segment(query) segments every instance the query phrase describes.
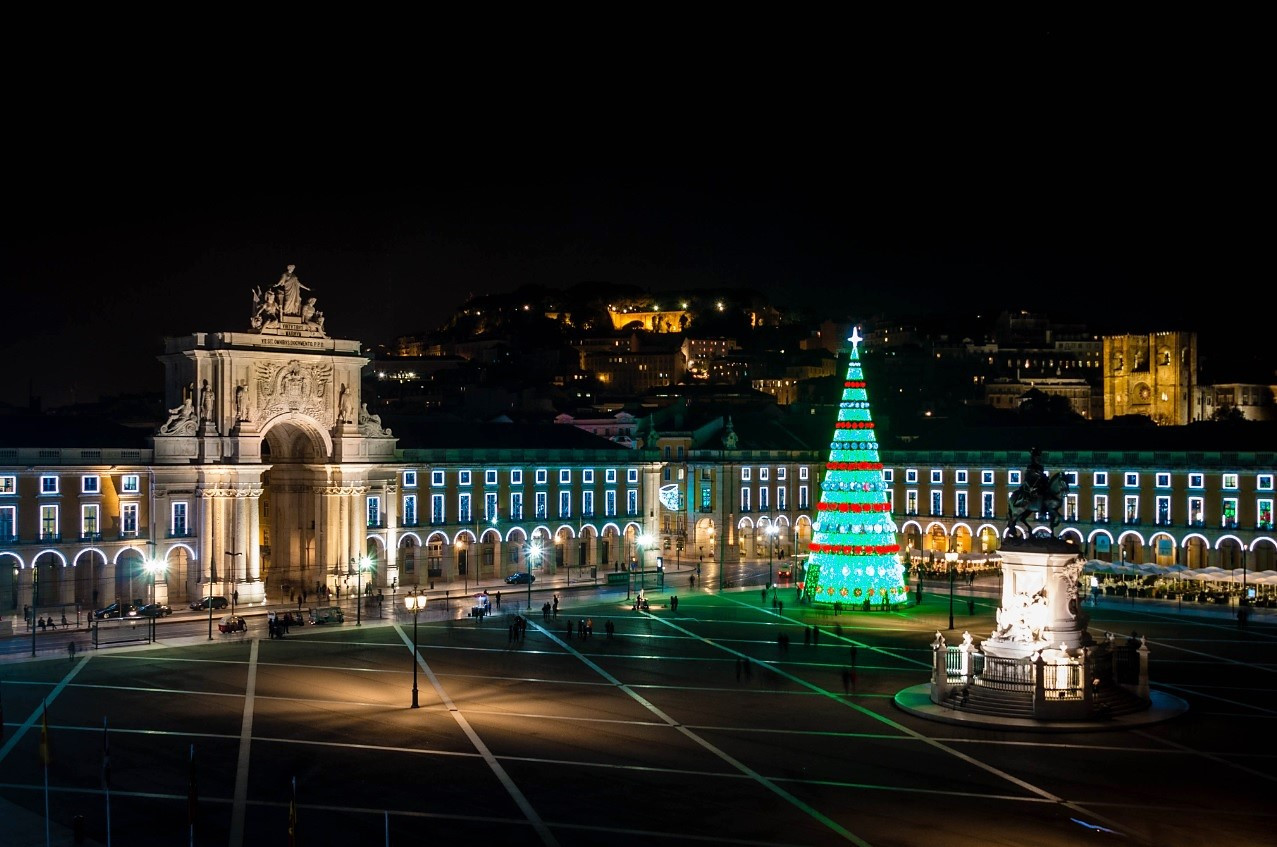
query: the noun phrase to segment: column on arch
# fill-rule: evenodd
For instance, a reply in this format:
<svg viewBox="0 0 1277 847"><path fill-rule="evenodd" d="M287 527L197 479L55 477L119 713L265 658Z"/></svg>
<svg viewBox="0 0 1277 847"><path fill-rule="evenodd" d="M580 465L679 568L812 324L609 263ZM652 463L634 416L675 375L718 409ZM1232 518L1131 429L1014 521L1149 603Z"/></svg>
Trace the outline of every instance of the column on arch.
<svg viewBox="0 0 1277 847"><path fill-rule="evenodd" d="M199 522L198 581L206 584L212 577L210 564L213 556L213 517L216 505L216 501L214 493L208 489L201 489L199 502L200 506Z"/></svg>
<svg viewBox="0 0 1277 847"><path fill-rule="evenodd" d="M261 576L260 516L259 512L262 492L260 486L254 486L246 499L248 512L248 530L245 554L248 578L254 581L260 580Z"/></svg>

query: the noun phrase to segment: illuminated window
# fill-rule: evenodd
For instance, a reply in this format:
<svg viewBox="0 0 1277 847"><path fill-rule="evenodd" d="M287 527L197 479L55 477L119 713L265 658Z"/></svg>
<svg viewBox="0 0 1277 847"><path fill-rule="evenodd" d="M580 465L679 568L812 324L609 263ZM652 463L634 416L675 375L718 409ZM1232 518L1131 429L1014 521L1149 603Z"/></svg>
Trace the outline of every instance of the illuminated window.
<svg viewBox="0 0 1277 847"><path fill-rule="evenodd" d="M1093 521L1099 523L1107 523L1108 519L1108 499L1107 495L1095 495L1093 503Z"/></svg>
<svg viewBox="0 0 1277 847"><path fill-rule="evenodd" d="M1256 488L1260 491L1272 491L1274 488L1274 474L1261 474L1257 476Z"/></svg>
<svg viewBox="0 0 1277 847"><path fill-rule="evenodd" d="M468 486L472 484L472 476L470 470L460 470L458 473L458 485L463 486Z"/></svg>
<svg viewBox="0 0 1277 847"><path fill-rule="evenodd" d="M906 493L906 505L905 510L907 515L918 515L918 492L915 490L908 490Z"/></svg>
<svg viewBox="0 0 1277 847"><path fill-rule="evenodd" d="M799 466L799 480L808 480L809 476L809 468L806 466Z"/></svg>
<svg viewBox="0 0 1277 847"><path fill-rule="evenodd" d="M41 506L41 514L40 535L42 540L56 540L59 534L58 525L58 507L54 505ZM135 509L137 504L133 504ZM136 520L134 524L136 527Z"/></svg>
<svg viewBox="0 0 1277 847"><path fill-rule="evenodd" d="M135 494L140 492L140 484L139 475L131 475L122 476L122 485L121 489L122 493L131 494Z"/></svg>
<svg viewBox="0 0 1277 847"><path fill-rule="evenodd" d="M885 483L894 483L894 469L884 468L883 471L883 478Z"/></svg>
<svg viewBox="0 0 1277 847"><path fill-rule="evenodd" d="M1105 472L1095 472L1093 478L1093 485L1096 487L1108 487L1108 474Z"/></svg>
<svg viewBox="0 0 1277 847"><path fill-rule="evenodd" d="M548 481L548 471L545 469L537 469L535 472L535 484L540 485L545 485Z"/></svg>
<svg viewBox="0 0 1277 847"><path fill-rule="evenodd" d="M42 476L40 479L40 490L41 494L55 494L59 493L58 476Z"/></svg>
<svg viewBox="0 0 1277 847"><path fill-rule="evenodd" d="M100 478L96 475L87 475L82 478L82 493L95 494L100 493Z"/></svg>
<svg viewBox="0 0 1277 847"><path fill-rule="evenodd" d="M11 495L16 493L16 476L8 475L0 476L0 495Z"/></svg>
<svg viewBox="0 0 1277 847"><path fill-rule="evenodd" d="M614 468L610 468L605 471L605 482L608 484L615 484L617 481L617 470Z"/></svg>
<svg viewBox="0 0 1277 847"><path fill-rule="evenodd" d="M417 526L417 495L413 494L403 496L403 525L408 526Z"/></svg>
<svg viewBox="0 0 1277 847"><path fill-rule="evenodd" d="M777 481L783 481L787 479L787 469L783 466L777 468Z"/></svg>
<svg viewBox="0 0 1277 847"><path fill-rule="evenodd" d="M943 484L943 471L938 469L932 469L930 473L931 484Z"/></svg>
<svg viewBox="0 0 1277 847"><path fill-rule="evenodd" d="M1188 487L1190 488L1199 489L1204 488L1204 475L1200 473L1190 473L1188 476Z"/></svg>
<svg viewBox="0 0 1277 847"><path fill-rule="evenodd" d="M431 496L431 523L436 525L445 523L445 496L442 494L435 494Z"/></svg>
<svg viewBox="0 0 1277 847"><path fill-rule="evenodd" d="M1128 472L1124 474L1124 487L1129 488L1135 488L1139 487L1139 473Z"/></svg>
<svg viewBox="0 0 1277 847"><path fill-rule="evenodd" d="M523 494L520 492L515 492L510 494L510 519L514 521L520 521L524 519L523 508Z"/></svg>
<svg viewBox="0 0 1277 847"><path fill-rule="evenodd" d="M740 477L741 481L751 481L751 469L748 467L742 467L740 473Z"/></svg>
<svg viewBox="0 0 1277 847"><path fill-rule="evenodd" d="M954 472L955 478L955 484L962 485L968 484L968 470L957 470Z"/></svg>
<svg viewBox="0 0 1277 847"><path fill-rule="evenodd" d="M1159 525L1171 525L1171 516L1170 512L1171 506L1171 498L1168 496L1157 496L1155 501L1156 517L1156 523Z"/></svg>
<svg viewBox="0 0 1277 847"><path fill-rule="evenodd" d="M981 470L981 485L995 485L995 472L991 470Z"/></svg>
<svg viewBox="0 0 1277 847"><path fill-rule="evenodd" d="M535 518L541 520L546 519L548 515L548 492L540 491L535 492Z"/></svg>
<svg viewBox="0 0 1277 847"><path fill-rule="evenodd" d="M1204 498L1198 497L1190 497L1188 500L1188 518L1190 526L1204 526Z"/></svg>
<svg viewBox="0 0 1277 847"><path fill-rule="evenodd" d="M436 487L445 485L445 472L440 470L431 471L431 484Z"/></svg>
<svg viewBox="0 0 1277 847"><path fill-rule="evenodd" d="M906 484L917 484L918 478L918 472L916 468L907 468L905 471L905 480Z"/></svg>
<svg viewBox="0 0 1277 847"><path fill-rule="evenodd" d="M1155 487L1160 488L1169 488L1171 485L1171 475L1168 473L1157 473L1155 476Z"/></svg>
<svg viewBox="0 0 1277 847"><path fill-rule="evenodd" d="M403 485L407 488L415 488L417 485L417 471L413 470L406 470L403 474Z"/></svg>
<svg viewBox="0 0 1277 847"><path fill-rule="evenodd" d="M1238 503L1237 498L1223 498L1222 505L1221 526L1224 528L1237 528Z"/></svg>
<svg viewBox="0 0 1277 847"><path fill-rule="evenodd" d="M1228 490L1236 490L1239 485L1239 479L1238 474L1232 473L1224 474L1222 476L1221 488Z"/></svg>
<svg viewBox="0 0 1277 847"><path fill-rule="evenodd" d="M16 538L16 507L12 506L0 506L0 541L9 542Z"/></svg>
<svg viewBox="0 0 1277 847"><path fill-rule="evenodd" d="M1135 524L1139 523L1139 499L1138 495L1128 495L1124 497L1124 522L1127 524Z"/></svg>
<svg viewBox="0 0 1277 847"><path fill-rule="evenodd" d="M513 485L522 485L522 475L523 473L521 469L512 469L510 472L510 483Z"/></svg>
<svg viewBox="0 0 1277 847"><path fill-rule="evenodd" d="M498 471L494 469L487 469L485 472L485 485L498 485Z"/></svg>
<svg viewBox="0 0 1277 847"><path fill-rule="evenodd" d="M138 533L138 523L139 507L137 503L126 503L121 505L121 529L122 535L131 536L136 536Z"/></svg>
<svg viewBox="0 0 1277 847"><path fill-rule="evenodd" d="M990 518L994 517L994 494L991 492L981 492L981 518Z"/></svg>
<svg viewBox="0 0 1277 847"><path fill-rule="evenodd" d="M572 473L570 469L563 468L559 472L559 484L570 484L572 480Z"/></svg>
<svg viewBox="0 0 1277 847"><path fill-rule="evenodd" d="M1019 486L1022 482L1022 472L1019 470L1008 471L1008 485L1013 486Z"/></svg>
<svg viewBox="0 0 1277 847"><path fill-rule="evenodd" d="M458 503L459 509L458 518L458 522L463 524L472 522L472 495L468 493L462 493L458 495Z"/></svg>
<svg viewBox="0 0 1277 847"><path fill-rule="evenodd" d="M174 502L171 506L171 531L174 537L183 537L188 535L188 504L185 502ZM90 534L86 528L86 534ZM95 528L94 533L98 532Z"/></svg>
<svg viewBox="0 0 1277 847"><path fill-rule="evenodd" d="M92 539L97 536L100 531L100 524L99 520L100 508L99 504L87 504L82 507L82 523L81 534L84 539ZM173 504L175 508L180 505L184 508L186 504ZM174 532L175 535L180 533Z"/></svg>
<svg viewBox="0 0 1277 847"><path fill-rule="evenodd" d="M595 481L595 473L593 469L586 469L582 471L582 480L583 484L593 484Z"/></svg>
<svg viewBox="0 0 1277 847"><path fill-rule="evenodd" d="M381 505L381 501L379 496L369 496L366 500L366 515L368 527L380 527Z"/></svg>

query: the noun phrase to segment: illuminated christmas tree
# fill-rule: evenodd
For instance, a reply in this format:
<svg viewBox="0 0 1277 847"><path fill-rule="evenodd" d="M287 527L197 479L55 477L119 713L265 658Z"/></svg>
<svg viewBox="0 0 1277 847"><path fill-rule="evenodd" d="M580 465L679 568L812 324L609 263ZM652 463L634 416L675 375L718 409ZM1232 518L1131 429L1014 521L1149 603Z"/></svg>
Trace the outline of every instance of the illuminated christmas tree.
<svg viewBox="0 0 1277 847"><path fill-rule="evenodd" d="M903 567L898 560L897 528L891 513L858 348L862 339L856 328L849 339L852 349L815 520L802 594L813 603L861 606L867 601L873 606L904 604L908 600Z"/></svg>

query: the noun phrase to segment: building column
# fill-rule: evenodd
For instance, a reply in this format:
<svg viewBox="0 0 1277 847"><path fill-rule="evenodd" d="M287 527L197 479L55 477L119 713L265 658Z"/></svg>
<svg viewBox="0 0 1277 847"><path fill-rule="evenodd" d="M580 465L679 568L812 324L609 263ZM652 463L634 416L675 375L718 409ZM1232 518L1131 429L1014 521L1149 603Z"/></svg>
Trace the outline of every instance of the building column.
<svg viewBox="0 0 1277 847"><path fill-rule="evenodd" d="M248 577L253 581L260 581L261 574L260 517L259 513L261 493L261 489L257 486L247 499L248 515L248 536L246 540L246 566L248 570Z"/></svg>
<svg viewBox="0 0 1277 847"><path fill-rule="evenodd" d="M215 506L215 500L211 492L203 489L199 502L199 556L197 577L200 583L206 583L211 577L210 563L213 555L213 513Z"/></svg>

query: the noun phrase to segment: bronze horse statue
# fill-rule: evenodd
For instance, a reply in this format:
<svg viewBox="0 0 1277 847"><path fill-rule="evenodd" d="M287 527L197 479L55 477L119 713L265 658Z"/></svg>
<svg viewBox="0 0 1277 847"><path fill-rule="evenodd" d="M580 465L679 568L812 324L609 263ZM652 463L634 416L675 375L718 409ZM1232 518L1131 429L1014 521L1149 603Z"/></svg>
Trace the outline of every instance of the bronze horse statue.
<svg viewBox="0 0 1277 847"><path fill-rule="evenodd" d="M1023 524L1027 536L1032 537L1034 528L1030 521L1031 516L1048 515L1052 537L1062 518L1061 511L1070 487L1061 472L1056 472L1048 478L1039 480L1035 487L1028 478L1014 491L1009 495L1008 522L1003 536L1013 534L1017 523Z"/></svg>

